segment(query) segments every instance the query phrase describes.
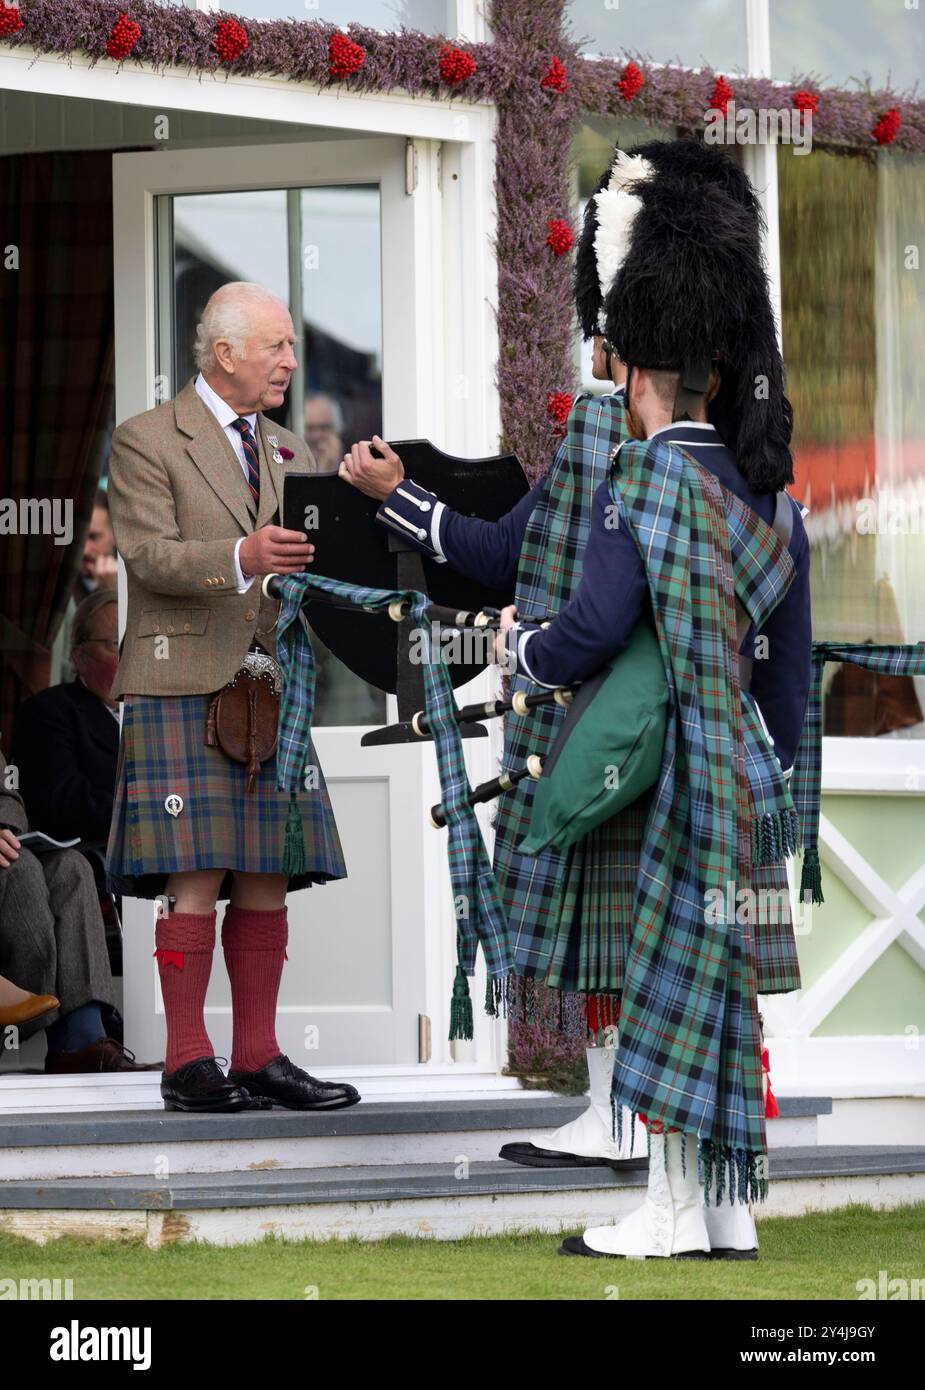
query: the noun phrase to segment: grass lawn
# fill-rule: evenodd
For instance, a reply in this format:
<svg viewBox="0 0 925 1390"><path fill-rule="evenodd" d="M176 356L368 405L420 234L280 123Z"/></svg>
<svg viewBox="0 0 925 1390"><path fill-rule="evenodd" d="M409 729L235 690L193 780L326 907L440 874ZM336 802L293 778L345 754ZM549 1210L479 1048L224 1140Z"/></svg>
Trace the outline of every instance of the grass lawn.
<svg viewBox="0 0 925 1390"><path fill-rule="evenodd" d="M135 1243L89 1242L69 1238L40 1247L23 1239L0 1235L0 1279L71 1279L75 1299L303 1300L308 1297L332 1300L690 1299L857 1300L857 1282L886 1270L890 1278L925 1278L925 1202L883 1213L861 1205L795 1219L777 1218L758 1221L761 1258L755 1263L590 1260L557 1256L558 1236L516 1235L449 1242L395 1236L383 1242L291 1242L269 1238L261 1244L224 1249L201 1245L178 1245L155 1252Z"/></svg>

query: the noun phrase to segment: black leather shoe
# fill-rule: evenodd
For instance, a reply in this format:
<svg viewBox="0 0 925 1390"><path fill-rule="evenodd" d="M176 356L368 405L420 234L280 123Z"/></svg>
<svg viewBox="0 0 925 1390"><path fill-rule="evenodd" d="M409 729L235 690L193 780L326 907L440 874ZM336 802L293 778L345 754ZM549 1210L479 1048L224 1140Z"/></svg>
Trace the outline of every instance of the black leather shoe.
<svg viewBox="0 0 925 1390"><path fill-rule="evenodd" d="M226 1078L214 1057L201 1057L162 1077L160 1088L166 1110L211 1113L270 1108L266 1102L251 1096L248 1090Z"/></svg>
<svg viewBox="0 0 925 1390"><path fill-rule="evenodd" d="M602 1252L596 1251L586 1244L581 1235L565 1237L558 1250L559 1255L574 1256L582 1256L598 1258L609 1258Z"/></svg>
<svg viewBox="0 0 925 1390"><path fill-rule="evenodd" d="M499 1158L525 1166L540 1168L576 1168L609 1167L615 1171L641 1171L648 1169L648 1157L615 1159L577 1155L566 1152L545 1149L524 1140L503 1145L499 1152Z"/></svg>
<svg viewBox="0 0 925 1390"><path fill-rule="evenodd" d="M625 1259L625 1256L595 1250L586 1243L581 1235L565 1237L558 1250L559 1255L572 1256L580 1256L607 1259ZM693 1261L709 1260L710 1256L707 1252L697 1250L683 1252L666 1257L674 1260Z"/></svg>
<svg viewBox="0 0 925 1390"><path fill-rule="evenodd" d="M282 1053L258 1072L230 1071L227 1079L253 1094L266 1098L286 1108L300 1110L331 1110L349 1107L357 1103L361 1098L356 1088L348 1084L323 1082L296 1066Z"/></svg>

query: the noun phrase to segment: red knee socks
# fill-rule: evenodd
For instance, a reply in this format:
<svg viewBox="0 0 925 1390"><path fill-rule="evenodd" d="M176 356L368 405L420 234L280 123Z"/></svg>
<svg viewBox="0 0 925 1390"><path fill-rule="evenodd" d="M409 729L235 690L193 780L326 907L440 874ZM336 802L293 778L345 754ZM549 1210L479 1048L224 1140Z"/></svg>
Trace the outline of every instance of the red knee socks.
<svg viewBox="0 0 925 1390"><path fill-rule="evenodd" d="M222 925L222 941L232 994L233 1036L231 1071L257 1072L282 1053L276 1038L275 1027L278 996L288 936L287 907L270 910L247 909L229 904Z"/></svg>
<svg viewBox="0 0 925 1390"><path fill-rule="evenodd" d="M200 1057L213 1055L212 1045L205 1027L204 1006L211 970L216 936L216 912L202 914L174 912L156 922L156 948L167 1029L167 1045L164 1070L167 1074Z"/></svg>

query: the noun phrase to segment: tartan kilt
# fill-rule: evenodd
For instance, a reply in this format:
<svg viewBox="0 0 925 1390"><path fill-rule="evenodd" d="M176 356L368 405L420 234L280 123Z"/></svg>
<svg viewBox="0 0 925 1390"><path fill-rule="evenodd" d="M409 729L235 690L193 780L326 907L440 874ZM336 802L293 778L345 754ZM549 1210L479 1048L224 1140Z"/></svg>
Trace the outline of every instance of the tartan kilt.
<svg viewBox="0 0 925 1390"><path fill-rule="evenodd" d="M512 920L516 970L520 978L513 992L512 1013L573 1033L598 1031L587 1013L607 1015L606 1001L621 995L632 936L635 899L643 839L654 788L616 816L608 819L564 853L549 850L533 858L517 854L509 844L501 845L502 874L500 880L504 904ZM759 995L786 992L802 987L785 865L748 868L743 876L762 905L748 933ZM529 822L529 805L520 807L513 823L525 835ZM528 797L536 785L530 781L524 784Z"/></svg>
<svg viewBox="0 0 925 1390"><path fill-rule="evenodd" d="M203 741L210 694L181 696L125 695L117 769L116 790L106 866L112 892L150 899L163 892L169 873L212 868L227 869L218 898L230 897L232 871L281 874L290 795L276 790L276 757L262 763L253 793L246 792L247 768ZM289 892L346 876L346 867L326 785L319 766L319 787L296 795L305 839L305 873L290 877ZM165 809L165 799L173 793L182 797L183 808L175 817Z"/></svg>

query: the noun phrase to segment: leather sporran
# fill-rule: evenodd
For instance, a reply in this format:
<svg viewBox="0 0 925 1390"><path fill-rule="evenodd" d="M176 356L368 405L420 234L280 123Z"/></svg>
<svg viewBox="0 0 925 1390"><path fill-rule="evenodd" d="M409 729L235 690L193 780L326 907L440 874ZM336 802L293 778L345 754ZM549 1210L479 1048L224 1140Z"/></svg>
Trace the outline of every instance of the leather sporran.
<svg viewBox="0 0 925 1390"><path fill-rule="evenodd" d="M248 773L246 791L253 794L261 764L273 755L277 744L281 680L279 668L271 658L260 653L250 652L232 681L213 696L208 708L205 737L206 746L218 747L232 760L246 765Z"/></svg>

